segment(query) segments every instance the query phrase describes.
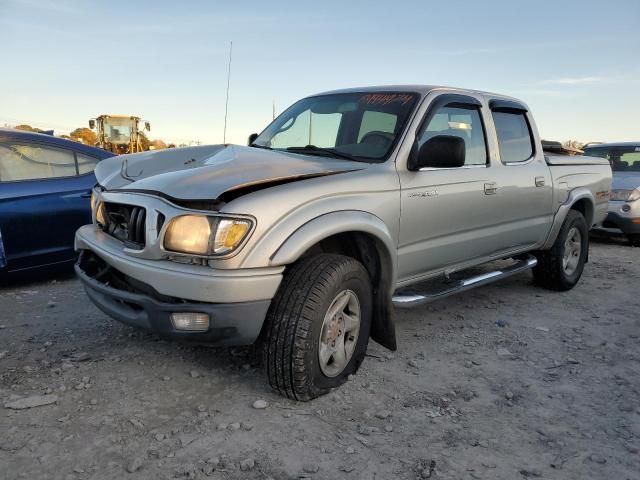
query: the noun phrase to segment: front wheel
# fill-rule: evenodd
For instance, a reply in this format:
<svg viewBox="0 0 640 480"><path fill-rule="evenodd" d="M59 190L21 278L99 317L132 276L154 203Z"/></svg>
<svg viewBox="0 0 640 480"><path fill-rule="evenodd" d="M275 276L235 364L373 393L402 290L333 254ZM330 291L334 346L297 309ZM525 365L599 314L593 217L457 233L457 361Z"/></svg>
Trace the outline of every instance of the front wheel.
<svg viewBox="0 0 640 480"><path fill-rule="evenodd" d="M368 342L372 309L372 294L370 277L362 264L353 258L331 254L322 254L312 257L304 258L289 268L267 314L264 349L264 361L271 386L282 395L292 399L306 401L317 397L344 383L349 375L357 371L364 358Z"/></svg>
<svg viewBox="0 0 640 480"><path fill-rule="evenodd" d="M547 251L536 252L538 263L533 270L535 282L548 289L559 291L565 291L574 287L581 277L587 257L589 247L588 228L583 215L574 210L570 210L551 249Z"/></svg>

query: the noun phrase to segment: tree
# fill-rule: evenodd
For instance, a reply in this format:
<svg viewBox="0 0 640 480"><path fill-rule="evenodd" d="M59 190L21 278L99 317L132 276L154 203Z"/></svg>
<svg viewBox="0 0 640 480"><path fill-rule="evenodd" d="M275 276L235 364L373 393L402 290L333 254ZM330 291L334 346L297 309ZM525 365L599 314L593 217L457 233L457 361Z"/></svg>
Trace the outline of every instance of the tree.
<svg viewBox="0 0 640 480"><path fill-rule="evenodd" d="M576 140L568 140L562 143L563 147L567 148L568 149L578 150L582 150L584 143Z"/></svg>
<svg viewBox="0 0 640 480"><path fill-rule="evenodd" d="M151 142L147 136L141 131L139 131L140 143L143 152L149 150L149 145L150 147Z"/></svg>
<svg viewBox="0 0 640 480"><path fill-rule="evenodd" d="M72 139L81 143L86 144L91 146L95 146L97 142L97 136L95 132L88 128L77 128L70 133L69 135Z"/></svg>
<svg viewBox="0 0 640 480"><path fill-rule="evenodd" d="M15 129L20 130L31 132L35 132L37 133L42 132L42 130L31 126L26 124L22 124L14 127Z"/></svg>
<svg viewBox="0 0 640 480"><path fill-rule="evenodd" d="M156 150L165 149L167 148L167 144L163 141L160 139L156 139L152 141L150 145Z"/></svg>

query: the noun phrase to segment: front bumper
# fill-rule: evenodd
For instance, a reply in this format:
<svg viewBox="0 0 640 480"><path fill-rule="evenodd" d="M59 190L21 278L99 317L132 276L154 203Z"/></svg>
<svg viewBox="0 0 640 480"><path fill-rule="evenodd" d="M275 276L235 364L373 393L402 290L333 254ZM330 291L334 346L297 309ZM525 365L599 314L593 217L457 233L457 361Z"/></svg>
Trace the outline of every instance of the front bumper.
<svg viewBox="0 0 640 480"><path fill-rule="evenodd" d="M85 225L76 232L75 247L77 251L87 250L91 251L116 270L136 280L147 284L160 294L191 301L215 303L237 303L264 300L271 300L277 291L281 281L284 267L274 267L247 269L215 269L207 266L178 263L168 260L139 258L125 253L122 242L106 234L94 225Z"/></svg>
<svg viewBox="0 0 640 480"><path fill-rule="evenodd" d="M214 303L190 302L170 297L161 296L146 284L139 282L127 284L127 276L105 264L91 253L86 251L81 254L75 269L91 301L102 311L113 318L128 325L157 333L164 337L187 340L210 345L246 345L254 343L262 328L263 323L271 300L263 300L235 303ZM188 332L175 329L170 317L173 312L195 312L209 314L209 330L202 332ZM96 268L91 262L101 261L100 268Z"/></svg>
<svg viewBox="0 0 640 480"><path fill-rule="evenodd" d="M631 235L640 234L640 216L636 217L626 216L622 215L617 212L610 211L602 225L597 230L613 233L619 233L621 232L626 235Z"/></svg>

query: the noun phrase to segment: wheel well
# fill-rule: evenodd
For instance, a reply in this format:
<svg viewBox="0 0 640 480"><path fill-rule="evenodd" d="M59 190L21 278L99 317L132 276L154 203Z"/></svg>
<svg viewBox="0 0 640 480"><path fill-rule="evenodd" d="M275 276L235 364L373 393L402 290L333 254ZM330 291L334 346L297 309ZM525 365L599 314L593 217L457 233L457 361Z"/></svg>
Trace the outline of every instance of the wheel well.
<svg viewBox="0 0 640 480"><path fill-rule="evenodd" d="M588 199L584 198L575 202L571 207L572 210L575 210L581 213L585 219L589 228L592 226L593 218L593 205Z"/></svg>
<svg viewBox="0 0 640 480"><path fill-rule="evenodd" d="M382 345L392 350L396 350L396 343L394 323L394 312L391 300L392 286L392 280L391 275L392 267L390 254L385 247L383 243L374 236L367 233L354 231L339 233L328 237L315 244L304 253L301 257L322 253L331 253L344 255L354 258L362 263L369 274L372 282L373 292L373 301L374 309L371 330L371 338Z"/></svg>
<svg viewBox="0 0 640 480"><path fill-rule="evenodd" d="M376 240L369 234L358 232L346 232L333 235L318 242L307 250L303 256L313 255L319 253L333 253L348 256L356 259L364 265L374 284L379 280L381 273L381 267L378 249L375 243Z"/></svg>

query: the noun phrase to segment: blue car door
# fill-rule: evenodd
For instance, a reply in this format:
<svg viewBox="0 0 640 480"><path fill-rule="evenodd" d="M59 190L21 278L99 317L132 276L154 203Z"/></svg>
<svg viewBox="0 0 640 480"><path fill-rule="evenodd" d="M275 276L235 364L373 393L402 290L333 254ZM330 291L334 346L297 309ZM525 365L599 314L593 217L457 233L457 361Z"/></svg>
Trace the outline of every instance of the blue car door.
<svg viewBox="0 0 640 480"><path fill-rule="evenodd" d="M98 159L71 150L38 143L23 142L16 140L0 142L0 232L7 271L28 269L34 267L72 261L75 257L73 242L75 231L81 226L91 222L90 201L91 188L96 184L93 170Z"/></svg>

